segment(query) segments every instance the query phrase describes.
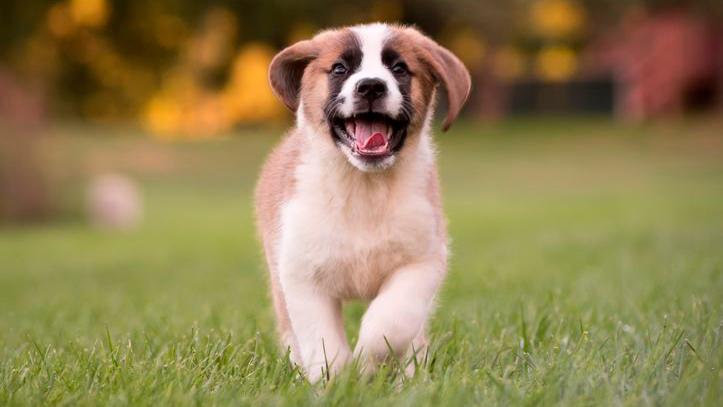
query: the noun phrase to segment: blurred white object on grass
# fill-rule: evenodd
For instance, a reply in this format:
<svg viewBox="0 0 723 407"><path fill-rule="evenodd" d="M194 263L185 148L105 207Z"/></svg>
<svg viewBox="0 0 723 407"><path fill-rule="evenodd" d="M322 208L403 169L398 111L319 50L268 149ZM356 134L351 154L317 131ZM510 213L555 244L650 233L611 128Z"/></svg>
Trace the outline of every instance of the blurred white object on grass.
<svg viewBox="0 0 723 407"><path fill-rule="evenodd" d="M94 176L89 185L87 195L87 210L90 221L96 226L114 229L126 229L134 227L140 222L142 214L142 206L140 190L135 182L125 175L114 173L105 173Z"/></svg>

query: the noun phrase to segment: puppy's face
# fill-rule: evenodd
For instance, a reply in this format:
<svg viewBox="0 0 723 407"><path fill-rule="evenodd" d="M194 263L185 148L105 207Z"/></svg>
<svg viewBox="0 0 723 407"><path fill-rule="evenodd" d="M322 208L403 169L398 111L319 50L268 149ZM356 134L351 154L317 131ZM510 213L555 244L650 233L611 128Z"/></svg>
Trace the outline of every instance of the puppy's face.
<svg viewBox="0 0 723 407"><path fill-rule="evenodd" d="M470 90L470 77L463 65L453 54L412 28L374 24L321 32L312 39L295 44L279 53L272 62L270 69L270 81L273 89L289 108L297 112L299 122L323 133L347 158L352 165L363 171L379 171L391 167L410 137L418 137L430 112L436 85L441 83L447 90L449 110L443 126L445 131L457 115Z"/></svg>

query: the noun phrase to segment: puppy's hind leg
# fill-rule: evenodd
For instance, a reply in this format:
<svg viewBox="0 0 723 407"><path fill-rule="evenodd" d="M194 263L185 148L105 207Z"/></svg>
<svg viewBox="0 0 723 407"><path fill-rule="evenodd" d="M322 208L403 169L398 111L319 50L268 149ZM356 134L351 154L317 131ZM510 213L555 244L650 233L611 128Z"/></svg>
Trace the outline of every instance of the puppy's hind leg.
<svg viewBox="0 0 723 407"><path fill-rule="evenodd" d="M292 362L298 365L303 365L299 355L298 345L291 324L285 299L278 276L274 270L270 270L270 280L272 299L276 323L277 332L281 347L283 352L289 352L289 357Z"/></svg>

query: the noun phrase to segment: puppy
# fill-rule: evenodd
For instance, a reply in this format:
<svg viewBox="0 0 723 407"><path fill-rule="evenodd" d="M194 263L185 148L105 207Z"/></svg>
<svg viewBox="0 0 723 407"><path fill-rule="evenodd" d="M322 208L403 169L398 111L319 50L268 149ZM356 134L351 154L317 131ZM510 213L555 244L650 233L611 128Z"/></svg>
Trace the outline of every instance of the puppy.
<svg viewBox="0 0 723 407"><path fill-rule="evenodd" d="M469 73L457 57L412 27L372 24L324 31L281 51L270 64L269 77L273 91L296 115L296 125L269 156L262 169L255 196L257 223L266 258L278 331L283 348L290 349L290 358L301 367L312 382L319 379L328 365L332 372L354 357L359 357L365 367L384 359L393 350L400 358L425 351L425 323L433 306L433 300L446 272L448 251L445 222L441 208L434 148L430 130L437 84L446 88L448 110L442 126L445 131L457 116L472 87ZM349 348L342 322L341 301L359 298L369 302L354 351Z"/></svg>

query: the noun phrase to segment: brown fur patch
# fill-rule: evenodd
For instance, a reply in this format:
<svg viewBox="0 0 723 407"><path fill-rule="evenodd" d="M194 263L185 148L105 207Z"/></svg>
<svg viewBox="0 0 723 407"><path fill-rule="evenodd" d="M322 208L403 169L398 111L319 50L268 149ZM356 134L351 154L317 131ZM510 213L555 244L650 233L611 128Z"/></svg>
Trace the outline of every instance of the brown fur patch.
<svg viewBox="0 0 723 407"><path fill-rule="evenodd" d="M449 51L415 29L410 27L397 27L389 43L394 44L403 55L414 55L415 68L411 71L420 77L417 82L423 95L430 95L437 83L441 84L446 88L448 110L442 127L445 132L449 128L464 104L471 90L471 76L460 60Z"/></svg>
<svg viewBox="0 0 723 407"><path fill-rule="evenodd" d="M302 78L301 97L304 103L304 112L311 125L320 129L327 129L327 123L324 114L324 106L328 99L329 95L328 72L341 53L348 48L352 47L357 40L351 29L345 28L344 29L324 31L313 38L313 42L319 51L318 56L308 67Z"/></svg>

